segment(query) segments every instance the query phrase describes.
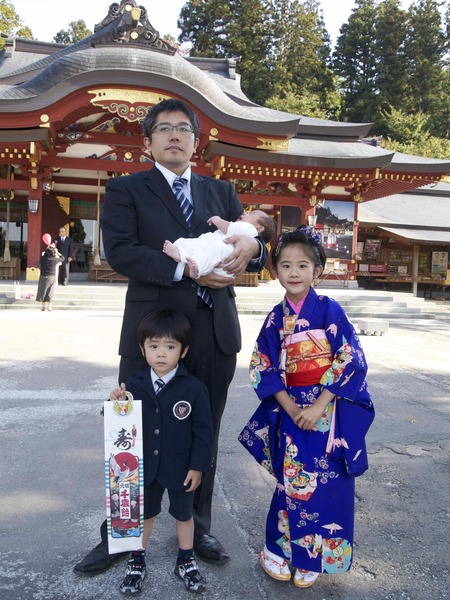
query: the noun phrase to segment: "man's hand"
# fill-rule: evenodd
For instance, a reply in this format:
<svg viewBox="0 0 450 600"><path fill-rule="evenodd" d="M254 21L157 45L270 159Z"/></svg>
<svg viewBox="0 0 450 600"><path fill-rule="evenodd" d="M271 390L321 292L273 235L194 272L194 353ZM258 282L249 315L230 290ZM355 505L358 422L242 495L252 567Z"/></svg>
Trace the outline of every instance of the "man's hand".
<svg viewBox="0 0 450 600"><path fill-rule="evenodd" d="M235 276L242 274L246 269L249 262L252 258L259 256L260 250L260 245L255 239L245 236L233 236L224 240L224 243L230 243L235 245L234 250L230 255L223 263L224 270Z"/></svg>
<svg viewBox="0 0 450 600"><path fill-rule="evenodd" d="M226 276L212 272L197 279L194 280L198 285L213 288L222 288L227 286L233 283L233 277Z"/></svg>
<svg viewBox="0 0 450 600"><path fill-rule="evenodd" d="M202 475L202 471L193 470L189 470L183 484L186 488L186 492L191 492L195 491L201 483Z"/></svg>

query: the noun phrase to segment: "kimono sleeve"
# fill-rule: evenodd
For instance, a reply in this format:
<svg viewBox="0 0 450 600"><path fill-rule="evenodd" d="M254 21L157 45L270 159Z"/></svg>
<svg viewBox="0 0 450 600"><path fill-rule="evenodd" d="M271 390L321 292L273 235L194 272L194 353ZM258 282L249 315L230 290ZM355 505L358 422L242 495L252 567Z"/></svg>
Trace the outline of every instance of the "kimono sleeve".
<svg viewBox="0 0 450 600"><path fill-rule="evenodd" d="M332 300L326 315L326 330L333 354L333 360L332 364L322 377L321 383L329 389L336 397L334 416L334 423L330 432L329 442L331 453L330 457L334 458L338 455L343 455L348 475L355 477L361 475L368 467L368 460L365 441L365 437L373 421L375 414L373 406L366 382L367 364L358 336L341 306Z"/></svg>
<svg viewBox="0 0 450 600"><path fill-rule="evenodd" d="M358 336L343 309L336 301L329 298L325 318L325 329L331 347L333 359L329 369L323 374L320 383L336 396L365 403L364 398L369 399L366 381L367 365L364 353Z"/></svg>
<svg viewBox="0 0 450 600"><path fill-rule="evenodd" d="M279 365L279 360L281 344L280 333L282 328L276 306L267 317L261 329L256 341L252 355L249 369L251 384L260 400L268 400L276 402L273 396L276 392L286 389L283 379L284 372Z"/></svg>

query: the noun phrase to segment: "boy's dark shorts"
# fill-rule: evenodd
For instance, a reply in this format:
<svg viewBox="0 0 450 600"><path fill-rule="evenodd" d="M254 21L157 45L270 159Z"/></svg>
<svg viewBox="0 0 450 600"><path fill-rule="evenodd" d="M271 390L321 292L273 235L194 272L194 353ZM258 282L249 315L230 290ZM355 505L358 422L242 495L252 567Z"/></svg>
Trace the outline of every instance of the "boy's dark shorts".
<svg viewBox="0 0 450 600"><path fill-rule="evenodd" d="M187 521L193 516L193 508L194 492L167 490L170 502L169 512L177 521ZM144 487L144 519L149 519L158 515L161 511L161 502L166 488L155 480Z"/></svg>

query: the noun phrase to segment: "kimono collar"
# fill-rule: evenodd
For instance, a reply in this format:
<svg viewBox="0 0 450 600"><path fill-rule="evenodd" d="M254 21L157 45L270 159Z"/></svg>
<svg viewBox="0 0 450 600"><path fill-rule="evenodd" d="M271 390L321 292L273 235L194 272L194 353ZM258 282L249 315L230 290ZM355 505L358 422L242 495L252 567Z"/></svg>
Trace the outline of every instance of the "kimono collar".
<svg viewBox="0 0 450 600"><path fill-rule="evenodd" d="M298 315L299 314L308 295L308 293L297 303L296 304L291 301L287 295L286 296L286 300L294 312L294 313Z"/></svg>

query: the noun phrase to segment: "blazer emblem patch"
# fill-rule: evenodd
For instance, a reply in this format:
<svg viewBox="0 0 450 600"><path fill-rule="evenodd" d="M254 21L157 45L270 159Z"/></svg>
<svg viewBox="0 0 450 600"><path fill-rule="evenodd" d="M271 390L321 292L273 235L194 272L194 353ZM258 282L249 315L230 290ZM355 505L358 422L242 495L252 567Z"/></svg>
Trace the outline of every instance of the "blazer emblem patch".
<svg viewBox="0 0 450 600"><path fill-rule="evenodd" d="M192 408L190 403L182 400L176 403L173 408L173 413L176 418L180 420L182 420L188 417L192 411Z"/></svg>

